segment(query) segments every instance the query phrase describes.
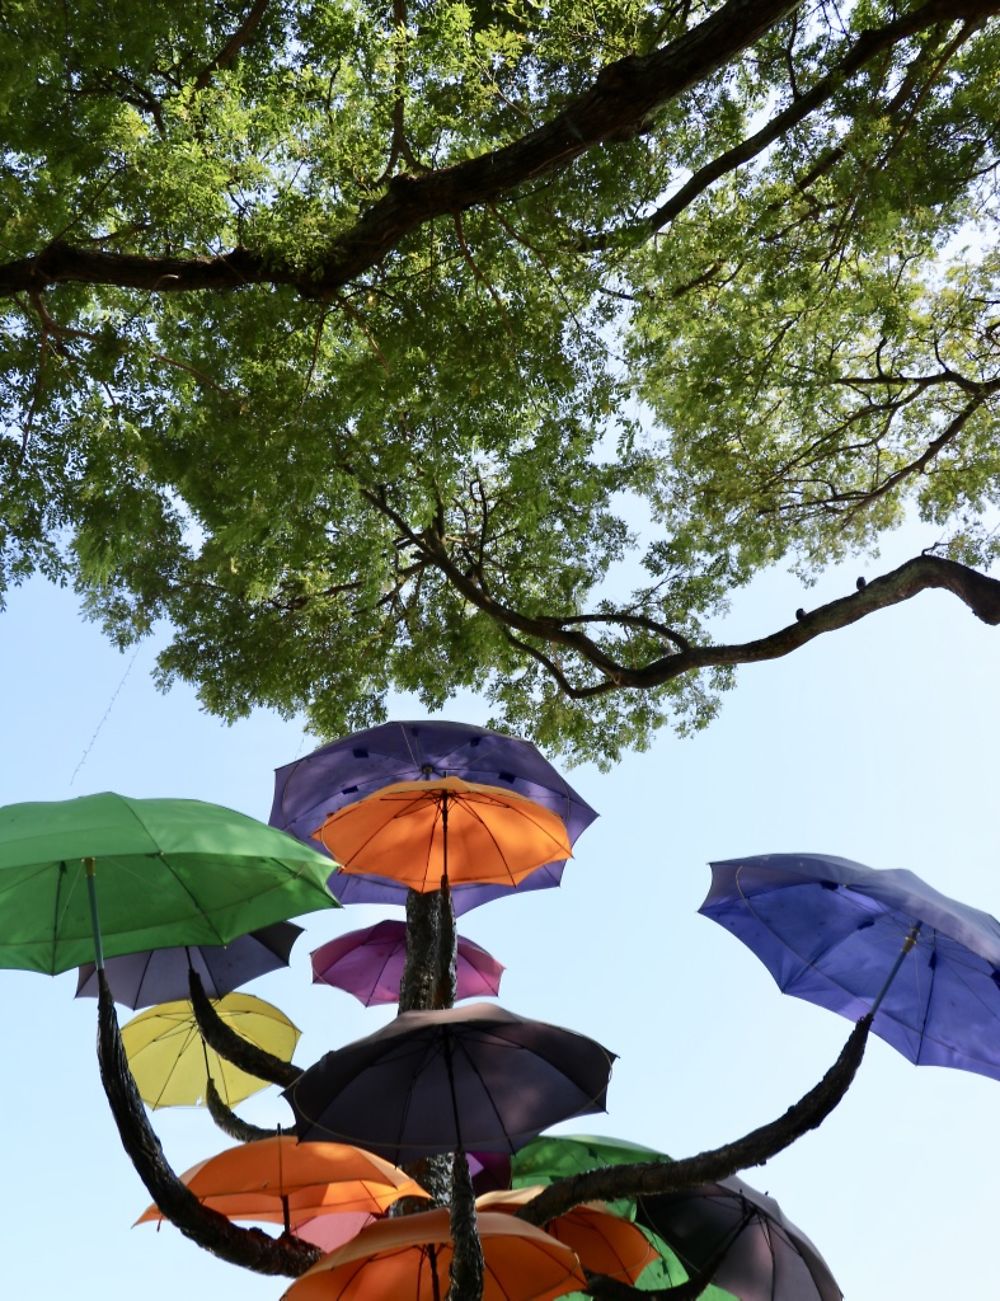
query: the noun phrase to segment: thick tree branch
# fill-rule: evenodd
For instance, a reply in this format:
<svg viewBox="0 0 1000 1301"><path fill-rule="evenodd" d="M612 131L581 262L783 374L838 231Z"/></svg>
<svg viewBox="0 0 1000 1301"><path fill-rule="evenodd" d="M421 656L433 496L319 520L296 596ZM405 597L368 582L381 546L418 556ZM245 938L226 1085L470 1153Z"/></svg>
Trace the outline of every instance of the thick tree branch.
<svg viewBox="0 0 1000 1301"><path fill-rule="evenodd" d="M102 1083L124 1147L147 1190L161 1211L185 1236L226 1261L263 1274L298 1277L322 1255L320 1249L288 1235L276 1241L260 1230L239 1228L217 1212L201 1204L171 1168L147 1116L130 1071L120 1035L113 999L103 970L98 973L98 1054Z"/></svg>
<svg viewBox="0 0 1000 1301"><path fill-rule="evenodd" d="M191 968L189 972L189 989L195 1018L206 1043L222 1056L245 1072L257 1078L286 1087L295 1082L301 1074L300 1069L243 1038L221 1019L206 994L199 975Z"/></svg>
<svg viewBox="0 0 1000 1301"><path fill-rule="evenodd" d="M548 122L506 146L453 166L391 179L388 191L333 243L318 269L306 272L267 252L238 247L215 257L178 258L104 252L56 241L39 253L0 266L0 295L43 288L50 284L68 282L114 285L158 292L232 289L255 283L291 285L310 296L326 297L379 263L413 230L435 218L492 202L532 180L559 172L593 147L643 133L658 109L723 67L801 5L802 0L728 0L714 14L670 44L647 55L626 57L604 67L589 90L578 96ZM859 39L852 56L863 65L874 43L897 40L942 21L985 19L1000 12L1000 0L931 0L912 14ZM823 91L814 89L794 102L787 112L797 115L802 104ZM829 75L840 85L847 72L842 68Z"/></svg>
<svg viewBox="0 0 1000 1301"><path fill-rule="evenodd" d="M844 628L881 609L906 601L925 590L937 588L950 591L966 604L979 619L992 626L1000 624L1000 582L954 561L926 553L861 586L857 592L800 615L793 623L768 636L749 642L732 645L690 646L635 668L613 663L602 653L592 654L595 642L565 630L559 616L527 617L488 597L473 583L453 575L454 566L440 564L445 573L463 595L507 630L509 640L541 663L571 699L586 699L622 688L652 689L688 673L708 668L736 666L781 658L821 635ZM537 648L510 634L511 628L546 643L571 646L583 661L603 674L603 681L575 687L561 668ZM609 614L607 622L618 622Z"/></svg>
<svg viewBox="0 0 1000 1301"><path fill-rule="evenodd" d="M593 1200L608 1201L676 1191L726 1178L748 1167L762 1164L820 1124L840 1102L852 1082L863 1057L872 1018L870 1014L859 1020L838 1058L819 1083L780 1117L731 1143L676 1162L655 1162L617 1165L589 1171L551 1184L517 1212L521 1218L540 1226L584 1202Z"/></svg>
<svg viewBox="0 0 1000 1301"><path fill-rule="evenodd" d="M243 21L218 53L199 73L195 79L194 86L196 90L204 90L210 83L213 73L232 64L257 30L267 8L268 0L255 0Z"/></svg>
<svg viewBox="0 0 1000 1301"><path fill-rule="evenodd" d="M253 283L287 284L315 296L329 295L378 263L409 233L433 218L490 202L533 179L562 170L594 146L616 139L627 139L646 129L655 111L725 65L796 8L803 0L728 0L713 15L669 45L644 56L629 56L603 68L592 86L548 122L508 145L462 163L418 176L400 175L391 180L387 193L332 245L320 270L308 272L261 252L240 247L212 258L151 257L97 251L55 242L38 254L0 266L0 295L36 289L58 282L110 284L159 292L232 289ZM947 1L932 0L931 8Z"/></svg>
<svg viewBox="0 0 1000 1301"><path fill-rule="evenodd" d="M225 1104L212 1079L208 1078L205 1099L207 1108L215 1124L230 1137L241 1143L246 1143L279 1136L281 1131L277 1129L269 1129L256 1126L243 1120Z"/></svg>

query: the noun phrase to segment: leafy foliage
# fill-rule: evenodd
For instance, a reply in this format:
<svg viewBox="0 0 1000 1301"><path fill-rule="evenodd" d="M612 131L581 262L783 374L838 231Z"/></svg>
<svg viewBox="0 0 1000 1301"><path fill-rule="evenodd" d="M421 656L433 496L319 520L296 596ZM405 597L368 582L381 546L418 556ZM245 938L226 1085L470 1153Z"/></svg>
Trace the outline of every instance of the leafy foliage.
<svg viewBox="0 0 1000 1301"><path fill-rule="evenodd" d="M136 15L126 3L45 5L23 0L0 14L0 292L3 296L0 579L14 584L35 569L77 586L91 612L123 646L166 618L175 630L158 672L196 682L207 708L233 718L259 702L308 713L320 733L344 732L379 718L390 687L411 688L433 709L462 687L489 693L500 722L574 756L609 760L664 722L696 727L710 718L732 669L640 680L639 671L701 643L732 593L765 566L789 560L807 574L839 554L875 548L880 534L916 510L946 557L988 566L999 547L990 525L998 505L996 147L1000 92L992 0L823 3L604 0L279 3L177 3Z"/></svg>

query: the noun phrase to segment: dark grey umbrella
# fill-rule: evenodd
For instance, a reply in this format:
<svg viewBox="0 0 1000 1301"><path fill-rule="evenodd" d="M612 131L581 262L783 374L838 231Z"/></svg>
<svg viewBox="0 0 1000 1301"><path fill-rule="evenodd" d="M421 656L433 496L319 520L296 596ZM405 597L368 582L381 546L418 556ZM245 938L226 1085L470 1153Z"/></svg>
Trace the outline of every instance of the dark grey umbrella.
<svg viewBox="0 0 1000 1301"><path fill-rule="evenodd" d="M227 945L171 947L106 959L105 971L114 1000L134 1009L190 998L189 968L197 972L208 998L218 999L258 976L288 965L290 950L304 929L291 922L278 922L236 938ZM95 965L87 964L80 967L76 997L98 997Z"/></svg>
<svg viewBox="0 0 1000 1301"><path fill-rule="evenodd" d="M743 1301L841 1301L842 1293L825 1262L809 1238L787 1219L776 1201L735 1177L680 1192L639 1198L636 1211L636 1222L654 1231L673 1250L691 1275L722 1256L712 1276L712 1283L733 1293Z"/></svg>
<svg viewBox="0 0 1000 1301"><path fill-rule="evenodd" d="M421 1157L457 1151L511 1152L550 1125L567 1118L606 1110L606 1091L614 1055L593 1040L565 1029L522 1017L489 1003L445 1010L404 1012L378 1032L326 1055L283 1092L294 1110L299 1140L330 1140L356 1144L397 1164Z"/></svg>

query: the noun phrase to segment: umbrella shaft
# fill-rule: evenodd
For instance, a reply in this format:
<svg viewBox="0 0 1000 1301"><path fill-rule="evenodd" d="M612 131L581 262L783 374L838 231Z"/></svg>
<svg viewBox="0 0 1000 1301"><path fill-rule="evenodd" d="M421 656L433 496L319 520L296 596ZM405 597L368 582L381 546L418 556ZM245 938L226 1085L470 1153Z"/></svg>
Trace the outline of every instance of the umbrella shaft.
<svg viewBox="0 0 1000 1301"><path fill-rule="evenodd" d="M870 1015L874 1016L900 968L902 963L906 956L915 945L922 923L918 922L908 934L898 955L888 975L871 1008Z"/></svg>
<svg viewBox="0 0 1000 1301"><path fill-rule="evenodd" d="M97 903L95 875L95 860L87 857L84 861L86 872L88 894L95 951L95 966L99 971L104 969L104 958Z"/></svg>

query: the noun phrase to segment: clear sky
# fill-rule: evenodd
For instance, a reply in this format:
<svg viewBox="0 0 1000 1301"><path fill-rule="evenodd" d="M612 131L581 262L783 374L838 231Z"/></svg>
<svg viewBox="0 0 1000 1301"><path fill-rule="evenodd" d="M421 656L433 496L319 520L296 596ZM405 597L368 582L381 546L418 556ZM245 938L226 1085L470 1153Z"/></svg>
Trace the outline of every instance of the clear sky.
<svg viewBox="0 0 1000 1301"><path fill-rule="evenodd" d="M779 1114L826 1071L850 1031L847 1021L781 994L749 950L695 912L708 886L708 860L763 852L814 851L843 855L876 867L909 867L945 893L1000 913L1000 841L994 763L1000 726L999 637L947 594L932 593L813 644L783 662L744 669L713 726L690 741L663 732L650 752L629 757L608 774L580 768L569 777L602 817L580 840L562 888L493 903L461 918L459 928L507 964L500 1001L512 1010L588 1033L619 1054L609 1092L609 1114L562 1127L626 1138L684 1156L728 1140ZM69 1294L77 1301L279 1298L284 1284L218 1263L171 1229L130 1228L149 1200L119 1144L99 1083L94 1048L96 1003L74 999L75 972L55 978L2 970L6 1017L1 1198L5 1293L25 1301ZM775 1197L824 1254L850 1301L991 1295L1000 1082L954 1071L915 1067L874 1039L853 1089L821 1129L746 1179ZM14 592L0 620L4 718L0 803L66 798L109 789L136 796L196 797L268 817L274 768L315 747L299 726L262 713L231 729L204 715L185 688L160 696L150 685L154 646L143 646L109 710L128 663L79 618L73 596L38 583ZM290 968L246 987L281 1007L304 1031L295 1060L303 1064L385 1022L389 1012L364 1009L342 992L309 985L308 951L333 936L400 912L365 908L313 915ZM808 592L787 576L768 577L736 604L726 639L760 636L792 620L795 608L849 593L859 572L870 576L934 540L913 529L880 563L850 564ZM168 1157L179 1171L228 1145L202 1108L154 1113ZM239 1108L250 1121L272 1124L291 1118L275 1089ZM467 698L444 716L484 723L484 706ZM423 717L421 707L401 700L392 717Z"/></svg>

